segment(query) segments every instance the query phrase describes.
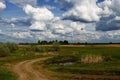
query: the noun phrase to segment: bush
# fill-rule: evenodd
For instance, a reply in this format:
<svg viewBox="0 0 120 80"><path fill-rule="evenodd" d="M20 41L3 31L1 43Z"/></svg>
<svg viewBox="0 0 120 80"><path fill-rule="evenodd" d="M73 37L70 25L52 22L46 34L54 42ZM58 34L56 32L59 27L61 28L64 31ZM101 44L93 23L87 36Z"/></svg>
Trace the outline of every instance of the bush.
<svg viewBox="0 0 120 80"><path fill-rule="evenodd" d="M108 62L109 61L113 61L113 58L110 56L106 56L104 59L104 61Z"/></svg>
<svg viewBox="0 0 120 80"><path fill-rule="evenodd" d="M10 53L12 53L18 49L18 45L16 43L12 43L8 42L6 43L0 43L0 57L5 57L10 55Z"/></svg>
<svg viewBox="0 0 120 80"><path fill-rule="evenodd" d="M0 44L0 57L5 57L9 55L10 55L10 51L8 47L7 48L5 44Z"/></svg>
<svg viewBox="0 0 120 80"><path fill-rule="evenodd" d="M11 53L17 50L18 49L18 45L17 44L12 42L13 43L8 42L4 44L7 46L5 47L8 47Z"/></svg>
<svg viewBox="0 0 120 80"><path fill-rule="evenodd" d="M54 51L59 51L60 50L60 46L59 42L55 41L54 43L53 41L53 46L52 46Z"/></svg>

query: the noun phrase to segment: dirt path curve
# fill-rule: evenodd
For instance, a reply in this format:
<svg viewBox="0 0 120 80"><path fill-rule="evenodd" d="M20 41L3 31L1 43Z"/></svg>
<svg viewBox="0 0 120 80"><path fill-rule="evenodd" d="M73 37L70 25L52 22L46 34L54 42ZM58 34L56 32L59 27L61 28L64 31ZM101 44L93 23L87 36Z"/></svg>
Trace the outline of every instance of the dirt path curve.
<svg viewBox="0 0 120 80"><path fill-rule="evenodd" d="M23 61L21 62L16 64L16 65L13 66L13 71L19 75L19 78L16 80L49 80L44 76L46 75L44 75L40 72L34 69L33 70L32 64L38 61L41 61L46 59L48 58L40 58L38 59L29 60Z"/></svg>

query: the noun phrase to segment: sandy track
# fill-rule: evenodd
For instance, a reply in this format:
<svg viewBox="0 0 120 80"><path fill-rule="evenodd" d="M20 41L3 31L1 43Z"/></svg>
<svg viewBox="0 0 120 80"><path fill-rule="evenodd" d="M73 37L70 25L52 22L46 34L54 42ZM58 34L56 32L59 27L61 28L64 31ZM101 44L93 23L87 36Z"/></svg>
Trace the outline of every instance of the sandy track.
<svg viewBox="0 0 120 80"><path fill-rule="evenodd" d="M40 58L38 59L28 60L20 62L13 66L13 71L19 75L19 76L17 80L48 80L45 75L44 75L40 72L34 69L33 70L32 64L38 61L41 61L46 59L48 58Z"/></svg>

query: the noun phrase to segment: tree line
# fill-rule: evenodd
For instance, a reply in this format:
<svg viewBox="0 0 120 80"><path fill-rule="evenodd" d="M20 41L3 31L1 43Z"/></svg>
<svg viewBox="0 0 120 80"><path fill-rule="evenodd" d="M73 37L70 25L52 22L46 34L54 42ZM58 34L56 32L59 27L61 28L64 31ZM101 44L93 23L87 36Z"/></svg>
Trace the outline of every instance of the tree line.
<svg viewBox="0 0 120 80"><path fill-rule="evenodd" d="M51 45L55 42L59 43L61 45L66 45L70 44L68 40L59 41L57 40L53 40L49 41L45 40L39 40L35 43L18 43L21 45Z"/></svg>

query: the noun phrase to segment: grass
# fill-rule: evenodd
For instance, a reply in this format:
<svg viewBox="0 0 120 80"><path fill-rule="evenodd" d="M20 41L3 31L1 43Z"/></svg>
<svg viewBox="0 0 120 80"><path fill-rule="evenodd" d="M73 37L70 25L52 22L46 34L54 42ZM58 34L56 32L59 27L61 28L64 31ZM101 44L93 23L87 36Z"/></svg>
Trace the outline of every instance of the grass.
<svg viewBox="0 0 120 80"><path fill-rule="evenodd" d="M61 49L59 53L59 56L56 56L46 61L45 62L45 66L46 70L50 73L55 72L57 74L68 74L85 75L92 75L109 76L120 76L120 47L115 47L109 46L111 47L107 46L108 47L104 46L85 46L83 47L61 47ZM61 61L62 63L71 62L73 63L69 65L61 65ZM65 80L63 79L59 79L59 78L58 76L58 80ZM69 80L73 80L75 79L71 79ZM55 77L57 77L56 75Z"/></svg>
<svg viewBox="0 0 120 80"><path fill-rule="evenodd" d="M92 63L99 63L104 61L103 57L100 55L88 54L86 55L82 55L80 62L85 64Z"/></svg>
<svg viewBox="0 0 120 80"><path fill-rule="evenodd" d="M1 68L0 69L0 80L16 80L17 76L13 73L7 69Z"/></svg>

